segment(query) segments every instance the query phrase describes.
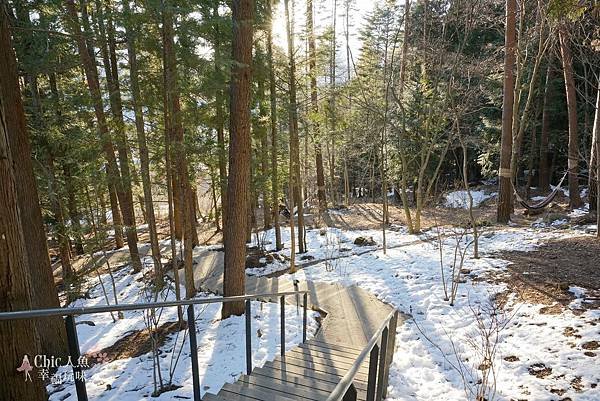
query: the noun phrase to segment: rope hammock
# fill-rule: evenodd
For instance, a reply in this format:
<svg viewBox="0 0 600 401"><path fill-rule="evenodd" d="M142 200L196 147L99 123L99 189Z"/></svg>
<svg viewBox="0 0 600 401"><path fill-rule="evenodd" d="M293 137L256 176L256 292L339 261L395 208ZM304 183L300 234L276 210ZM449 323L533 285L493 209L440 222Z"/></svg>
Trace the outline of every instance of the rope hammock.
<svg viewBox="0 0 600 401"><path fill-rule="evenodd" d="M544 208L550 204L554 199L560 190L563 183L568 174L568 171L566 171L556 187L552 191L549 195L537 203L533 204L530 204L519 195L517 190L514 184L511 179L511 185L513 186L513 190L517 200L522 207L529 210L539 210Z"/></svg>

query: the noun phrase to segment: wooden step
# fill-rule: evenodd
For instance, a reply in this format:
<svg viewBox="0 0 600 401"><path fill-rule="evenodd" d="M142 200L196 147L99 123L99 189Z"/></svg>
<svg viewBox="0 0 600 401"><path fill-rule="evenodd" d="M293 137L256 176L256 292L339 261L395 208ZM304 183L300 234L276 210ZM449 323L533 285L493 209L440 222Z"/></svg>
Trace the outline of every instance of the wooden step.
<svg viewBox="0 0 600 401"><path fill-rule="evenodd" d="M252 374L251 376L243 375L239 378L239 382L244 382L255 386L261 389L265 389L279 392L288 397L294 397L299 396L316 401L325 401L330 393L330 392L317 389L319 388L303 386L297 384L273 379L268 377Z"/></svg>
<svg viewBox="0 0 600 401"><path fill-rule="evenodd" d="M310 339L310 343L315 343L315 345L323 346L330 349L348 352L349 353L359 355L363 350L356 347L340 343L336 343L328 342L321 341L316 338Z"/></svg>
<svg viewBox="0 0 600 401"><path fill-rule="evenodd" d="M288 394L281 393L280 391L258 387L248 383L238 381L232 384L225 384L218 395L226 398L230 395L225 393L230 393L262 401L286 401L303 400L312 401L312 400L299 395L291 396Z"/></svg>
<svg viewBox="0 0 600 401"><path fill-rule="evenodd" d="M350 360L329 355L319 356L313 353L294 350L291 350L285 354L286 360L290 358L298 359L302 359L306 361L314 363L318 363L342 369L342 370L347 371L351 368L354 362ZM359 372L366 374L368 374L368 363L364 363L359 367Z"/></svg>
<svg viewBox="0 0 600 401"><path fill-rule="evenodd" d="M341 379L342 376L326 373L304 368L299 366L287 364L283 364L278 361L276 362L268 362L261 369L280 372L283 374L289 374L313 380L317 380L326 383L337 385ZM357 389L362 389L366 390L366 380L355 379L354 382ZM269 374L277 374L276 372L272 372Z"/></svg>
<svg viewBox="0 0 600 401"><path fill-rule="evenodd" d="M300 344L295 348L311 350L309 351L314 352L325 354L342 357L350 360L355 361L359 354L352 354L345 351L341 351L327 348L311 342L304 343Z"/></svg>
<svg viewBox="0 0 600 401"><path fill-rule="evenodd" d="M290 372L286 372L270 368L257 368L252 371L252 376L261 376L266 378L269 380L280 381L288 383L295 386L307 387L316 389L330 393L335 389L336 384L304 376ZM366 400L366 386L364 390L362 390L357 388L357 396L358 400Z"/></svg>
<svg viewBox="0 0 600 401"><path fill-rule="evenodd" d="M302 359L288 358L283 362L277 359L272 362L274 367L276 363L285 368L287 366L295 366L306 369L334 375L339 376L340 378L344 376L348 370L348 369L332 367L333 366L326 365L319 363L315 363L303 360ZM359 380L367 381L367 375L359 372L356 376Z"/></svg>

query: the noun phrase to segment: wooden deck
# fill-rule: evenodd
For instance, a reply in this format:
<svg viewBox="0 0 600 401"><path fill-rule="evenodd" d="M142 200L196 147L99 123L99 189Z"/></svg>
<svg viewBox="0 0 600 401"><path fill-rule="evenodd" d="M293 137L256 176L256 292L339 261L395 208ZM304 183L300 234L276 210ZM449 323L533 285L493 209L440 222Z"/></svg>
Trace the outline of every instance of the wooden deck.
<svg viewBox="0 0 600 401"><path fill-rule="evenodd" d="M300 283L296 289L288 278L246 277L246 294L272 293L299 290L309 290L309 306L326 314L321 326L315 337L302 344L287 351L284 357L279 356L262 367L255 367L249 375L242 375L235 383L225 384L217 394L205 393L202 399L206 401L286 401L298 400L325 401L356 360L373 335L377 331L393 309L357 286L345 287L339 284L331 284L309 281ZM207 254L196 266L195 279L197 288L215 293L222 294L222 255ZM368 358L366 358L356 374L353 386L356 391L356 400L367 401L367 384L369 373ZM386 377L392 358L395 339L395 326L399 321L390 326L389 349L384 366ZM295 303L295 297L287 297L286 302ZM381 394L385 395L385 387Z"/></svg>

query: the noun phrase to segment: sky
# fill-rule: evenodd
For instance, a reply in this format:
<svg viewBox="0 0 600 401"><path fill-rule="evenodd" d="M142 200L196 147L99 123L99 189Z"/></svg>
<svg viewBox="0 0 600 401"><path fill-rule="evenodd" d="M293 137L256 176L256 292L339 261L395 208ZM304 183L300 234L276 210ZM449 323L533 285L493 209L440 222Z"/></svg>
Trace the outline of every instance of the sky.
<svg viewBox="0 0 600 401"><path fill-rule="evenodd" d="M338 47L337 61L339 65L345 65L346 56L345 45L345 26L346 0L313 0L314 9L315 29L317 35L332 24L333 16L334 1L337 2L337 10L336 39ZM350 23L350 36L349 41L353 59L357 60L360 50L359 32L363 25L366 17L373 8L377 0L351 0ZM273 29L275 44L285 49L287 45L285 23L284 2L280 1L275 10ZM295 20L295 30L296 36L303 31L306 24L306 0L294 0Z"/></svg>

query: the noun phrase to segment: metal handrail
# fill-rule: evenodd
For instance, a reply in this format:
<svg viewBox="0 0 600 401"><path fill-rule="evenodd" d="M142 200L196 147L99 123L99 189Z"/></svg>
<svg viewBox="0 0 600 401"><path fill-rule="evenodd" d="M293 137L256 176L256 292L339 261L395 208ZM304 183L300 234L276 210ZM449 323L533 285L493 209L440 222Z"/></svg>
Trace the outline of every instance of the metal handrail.
<svg viewBox="0 0 600 401"><path fill-rule="evenodd" d="M381 389L379 389L377 398L381 399L381 393L385 391L381 379L386 376L381 369L381 365L385 365L389 326L391 321L397 319L398 310L393 310L388 315L378 329L372 336L352 365L328 397L326 401L338 401L346 398L349 390L353 383L355 376L368 355L371 356L367 389L367 401L372 401L374 398L375 381L373 376L377 373L377 366L373 367L373 364L377 365L379 348L376 343L382 338L381 346L382 352L381 359L385 362L378 367L380 367L379 380ZM377 351L373 359L373 350ZM355 397L349 397L349 399L355 399Z"/></svg>
<svg viewBox="0 0 600 401"><path fill-rule="evenodd" d="M31 310L4 312L0 312L0 321L59 316L69 316L122 311L141 310L165 307L183 306L216 303L238 302L263 298L272 298L290 295L307 294L307 290L298 291L294 291L264 294L254 294L237 296L188 299L184 300L143 303L110 305L84 307L35 309Z"/></svg>
<svg viewBox="0 0 600 401"><path fill-rule="evenodd" d="M72 360L77 361L80 357L80 351L75 320L73 316L111 312L187 306L187 325L190 338L190 356L192 365L193 395L194 401L201 401L201 389L199 377L199 369L197 355L197 341L196 337L194 305L216 303L245 302L245 325L246 365L248 375L252 370L251 335L251 300L270 298L279 298L281 303L281 335L281 355L285 354L285 297L287 296L303 294L303 312L302 341L306 343L307 323L308 290L297 290L293 291L264 294L257 294L223 297L200 298L170 301L85 307L40 309L6 312L0 312L0 321L17 320L25 319L64 316L69 355ZM88 401L85 381L76 379L75 384L78 401ZM81 377L82 366L73 364L74 377Z"/></svg>

